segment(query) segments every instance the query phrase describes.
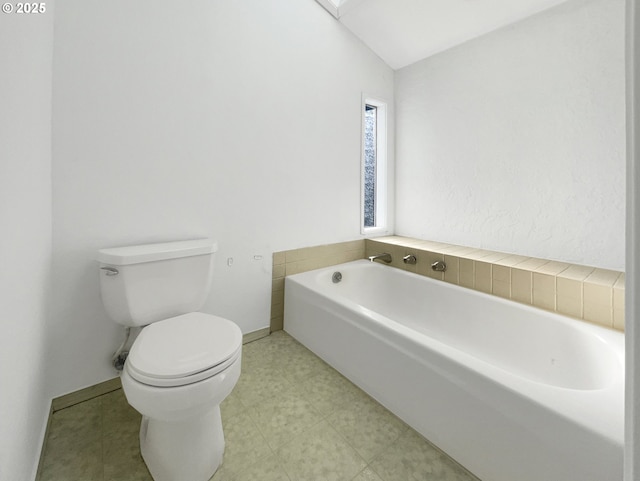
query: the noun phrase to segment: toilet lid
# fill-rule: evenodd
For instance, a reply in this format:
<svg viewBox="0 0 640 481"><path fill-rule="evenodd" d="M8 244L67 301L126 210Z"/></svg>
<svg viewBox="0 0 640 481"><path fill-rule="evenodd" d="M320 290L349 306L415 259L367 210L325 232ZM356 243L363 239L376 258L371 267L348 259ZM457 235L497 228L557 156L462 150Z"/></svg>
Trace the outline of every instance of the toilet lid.
<svg viewBox="0 0 640 481"><path fill-rule="evenodd" d="M242 332L236 324L224 318L198 312L193 312L151 324L143 329L135 341L127 358L128 372L142 382L157 385L176 385L175 381L184 378L193 378L196 374L211 370L210 377L221 370L212 368L224 364L233 358L237 358L242 344ZM209 376L195 376L203 379Z"/></svg>

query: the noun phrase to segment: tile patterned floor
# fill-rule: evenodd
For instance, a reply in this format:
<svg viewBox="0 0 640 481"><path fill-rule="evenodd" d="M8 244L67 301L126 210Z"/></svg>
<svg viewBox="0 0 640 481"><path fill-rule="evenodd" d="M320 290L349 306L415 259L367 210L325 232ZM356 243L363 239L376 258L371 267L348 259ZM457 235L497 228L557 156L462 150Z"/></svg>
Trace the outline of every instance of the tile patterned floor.
<svg viewBox="0 0 640 481"><path fill-rule="evenodd" d="M427 441L283 331L278 331L270 336L243 346L242 375L235 389L222 405L222 415L226 441L226 448L223 465L210 481L479 481ZM44 456L41 481L152 481L139 453L138 438L140 415L128 405L121 390L113 392L54 413Z"/></svg>

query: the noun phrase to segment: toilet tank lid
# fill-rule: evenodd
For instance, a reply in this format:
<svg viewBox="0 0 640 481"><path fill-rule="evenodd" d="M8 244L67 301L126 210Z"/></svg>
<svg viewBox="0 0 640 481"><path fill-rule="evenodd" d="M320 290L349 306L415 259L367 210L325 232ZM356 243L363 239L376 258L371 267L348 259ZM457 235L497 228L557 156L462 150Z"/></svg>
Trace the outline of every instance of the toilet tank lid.
<svg viewBox="0 0 640 481"><path fill-rule="evenodd" d="M126 265L200 255L211 254L218 250L217 242L211 239L198 239L194 240L189 240L121 247L102 249L98 251L97 259L101 264L118 265Z"/></svg>

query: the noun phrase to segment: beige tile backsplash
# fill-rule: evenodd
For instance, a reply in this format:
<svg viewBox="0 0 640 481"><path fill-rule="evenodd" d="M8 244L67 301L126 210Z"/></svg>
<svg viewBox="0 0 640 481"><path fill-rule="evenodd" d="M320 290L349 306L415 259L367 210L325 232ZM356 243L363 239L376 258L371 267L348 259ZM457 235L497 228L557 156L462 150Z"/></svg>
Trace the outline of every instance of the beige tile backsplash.
<svg viewBox="0 0 640 481"><path fill-rule="evenodd" d="M492 294L509 299L511 296L511 268L497 264L492 264Z"/></svg>
<svg viewBox="0 0 640 481"><path fill-rule="evenodd" d="M474 289L475 267L475 263L473 260L461 257L459 259L459 285L470 288Z"/></svg>
<svg viewBox="0 0 640 481"><path fill-rule="evenodd" d="M283 329L284 276L346 262L385 252L392 254L391 266L515 301L619 330L624 331L624 273L591 267L497 252L398 236L382 237L273 253L273 271L271 321L271 331ZM429 266L438 260L446 262L447 269L444 273L433 271ZM419 261L414 265L404 264L402 258L409 254L415 255Z"/></svg>
<svg viewBox="0 0 640 481"><path fill-rule="evenodd" d="M583 314L583 285L581 281L560 277L556 277L556 291L557 299L556 310L565 315L573 317L582 318Z"/></svg>
<svg viewBox="0 0 640 481"><path fill-rule="evenodd" d="M393 255L394 249L404 248L418 258L415 271L419 273L430 269L431 259L443 254L447 269L444 275L445 281L519 302L624 331L624 273L591 267L472 248L419 240L397 236L390 236L366 241L366 256L387 251ZM400 264L393 262L396 267L404 268L400 258Z"/></svg>
<svg viewBox="0 0 640 481"><path fill-rule="evenodd" d="M525 269L520 269L513 267L515 268L511 268L511 298L512 300L526 304L532 304L532 272Z"/></svg>

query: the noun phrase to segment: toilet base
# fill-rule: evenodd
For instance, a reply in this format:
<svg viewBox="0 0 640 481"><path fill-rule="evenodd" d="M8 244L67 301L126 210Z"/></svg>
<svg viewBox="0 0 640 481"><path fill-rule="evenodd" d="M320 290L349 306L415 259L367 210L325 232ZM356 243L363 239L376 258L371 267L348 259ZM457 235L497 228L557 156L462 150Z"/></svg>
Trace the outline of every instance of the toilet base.
<svg viewBox="0 0 640 481"><path fill-rule="evenodd" d="M143 416L140 431L140 446L142 456L152 476L155 481L208 481L222 463L225 444L219 406L215 407L206 413L177 421L164 421Z"/></svg>

